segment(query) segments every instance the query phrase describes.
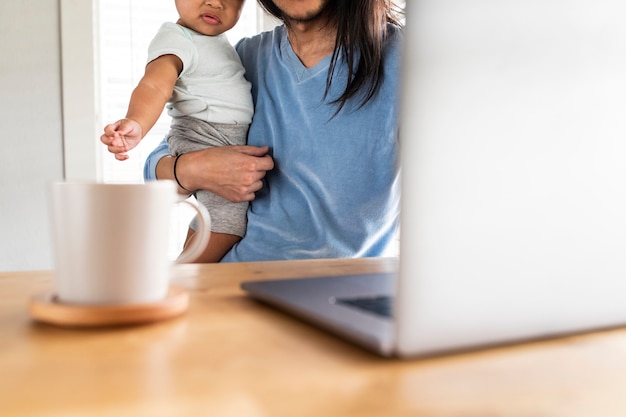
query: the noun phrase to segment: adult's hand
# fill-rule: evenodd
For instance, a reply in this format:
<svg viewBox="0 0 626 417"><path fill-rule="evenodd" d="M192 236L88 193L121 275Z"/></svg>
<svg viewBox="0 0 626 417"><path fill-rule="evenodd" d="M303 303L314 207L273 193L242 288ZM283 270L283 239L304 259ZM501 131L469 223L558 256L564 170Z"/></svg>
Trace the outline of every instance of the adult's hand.
<svg viewBox="0 0 626 417"><path fill-rule="evenodd" d="M205 190L210 191L230 201L235 202L252 201L255 197L255 192L262 188L262 180L268 171L274 168L274 161L268 153L268 147L245 146L227 146L215 147L193 152L186 153L180 157L176 166L176 172L179 183L187 190ZM173 158L169 157L162 159L157 166L157 178L162 179L173 179Z"/></svg>

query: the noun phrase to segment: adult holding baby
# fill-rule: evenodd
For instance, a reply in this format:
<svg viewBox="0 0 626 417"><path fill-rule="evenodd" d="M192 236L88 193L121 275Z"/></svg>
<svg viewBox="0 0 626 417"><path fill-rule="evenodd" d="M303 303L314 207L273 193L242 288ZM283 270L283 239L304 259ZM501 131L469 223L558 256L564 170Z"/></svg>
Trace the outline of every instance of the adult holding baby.
<svg viewBox="0 0 626 417"><path fill-rule="evenodd" d="M187 190L209 190L231 201L250 201L247 234L224 256L223 261L382 256L393 245L399 223L398 108L398 93L402 32L394 16L393 5L389 0L258 0L262 7L284 23L272 31L242 40L235 46L252 87L255 114L248 135L248 146L228 146L186 153L176 163L164 142L147 158L145 179L176 179Z"/></svg>

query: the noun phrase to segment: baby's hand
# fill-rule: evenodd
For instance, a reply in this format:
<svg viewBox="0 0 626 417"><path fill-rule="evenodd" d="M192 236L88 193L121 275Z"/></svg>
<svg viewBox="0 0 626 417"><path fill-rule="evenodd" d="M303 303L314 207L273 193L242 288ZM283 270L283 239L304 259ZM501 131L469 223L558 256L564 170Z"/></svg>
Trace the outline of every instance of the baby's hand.
<svg viewBox="0 0 626 417"><path fill-rule="evenodd" d="M104 133L100 138L102 143L106 145L109 152L113 153L116 159L121 160L125 160L129 158L127 152L137 146L137 144L142 140L142 128L139 123L131 119L122 119L104 127Z"/></svg>

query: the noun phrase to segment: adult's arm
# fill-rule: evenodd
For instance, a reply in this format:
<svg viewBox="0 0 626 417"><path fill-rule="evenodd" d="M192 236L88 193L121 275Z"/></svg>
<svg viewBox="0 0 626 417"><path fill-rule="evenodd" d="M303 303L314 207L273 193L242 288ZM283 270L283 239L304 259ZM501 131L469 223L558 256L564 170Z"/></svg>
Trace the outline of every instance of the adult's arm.
<svg viewBox="0 0 626 417"><path fill-rule="evenodd" d="M262 188L262 180L268 170L273 169L274 165L272 158L268 153L268 147L245 146L229 146L215 147L193 152L186 153L180 157L176 166L176 172L179 183L188 191L180 189L181 194L200 189L210 191L232 202L250 201L254 199L256 191ZM170 155L167 143L163 140L149 155L144 166L144 180L167 179L174 180L174 158Z"/></svg>

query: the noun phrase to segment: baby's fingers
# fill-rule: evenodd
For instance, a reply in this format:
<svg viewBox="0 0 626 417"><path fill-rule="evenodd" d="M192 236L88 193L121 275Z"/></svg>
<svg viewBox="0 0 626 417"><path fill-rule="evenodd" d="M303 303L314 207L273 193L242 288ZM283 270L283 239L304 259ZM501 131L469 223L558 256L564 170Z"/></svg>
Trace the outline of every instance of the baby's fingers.
<svg viewBox="0 0 626 417"><path fill-rule="evenodd" d="M125 151L129 150L128 144L124 137L123 136L115 135L115 136L111 142L111 146L116 147Z"/></svg>
<svg viewBox="0 0 626 417"><path fill-rule="evenodd" d="M108 136L112 136L115 135L119 128L121 123L121 121L117 121L117 122L110 124L106 125L104 128L104 134Z"/></svg>
<svg viewBox="0 0 626 417"><path fill-rule="evenodd" d="M127 153L125 152L121 153L115 153L115 158L120 161L123 161L128 159L129 157Z"/></svg>
<svg viewBox="0 0 626 417"><path fill-rule="evenodd" d="M123 138L117 137L112 137L103 135L100 140L107 146L107 150L111 153L115 154L117 159L124 160L129 157L125 153L129 150L127 142ZM117 155L125 155L121 157L122 159L118 158Z"/></svg>

